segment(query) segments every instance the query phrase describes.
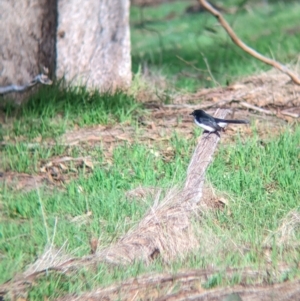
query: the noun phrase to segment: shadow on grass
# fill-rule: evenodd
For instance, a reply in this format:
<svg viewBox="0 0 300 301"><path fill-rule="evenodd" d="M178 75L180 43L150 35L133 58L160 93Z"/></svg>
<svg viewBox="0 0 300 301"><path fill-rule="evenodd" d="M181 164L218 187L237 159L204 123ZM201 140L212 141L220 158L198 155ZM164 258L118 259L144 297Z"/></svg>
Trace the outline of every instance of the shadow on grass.
<svg viewBox="0 0 300 301"><path fill-rule="evenodd" d="M15 105L11 101L7 101L1 108L6 118L7 123L9 119L13 124L13 131L9 134L20 135L24 135L28 137L45 136L56 136L62 134L68 125L72 126L76 124L80 126L98 124L111 124L117 122L129 121L134 117L141 105L131 96L121 91L117 91L114 93L101 93L95 89L91 91L84 87L72 87L66 86L64 82L60 81L51 86L43 86L24 103L19 106Z"/></svg>
<svg viewBox="0 0 300 301"><path fill-rule="evenodd" d="M105 119L105 115L111 114L119 120L124 115L130 115L132 112L138 105L132 96L130 96L121 91L117 91L114 93L107 92L103 94L96 90L90 91L85 87L68 87L61 81L51 86L41 86L39 90L30 97L27 102L18 107L7 102L5 106L2 108L6 113L8 117L47 117L52 118L59 114L65 115L66 114L73 117L81 116L85 112L97 111L102 118Z"/></svg>

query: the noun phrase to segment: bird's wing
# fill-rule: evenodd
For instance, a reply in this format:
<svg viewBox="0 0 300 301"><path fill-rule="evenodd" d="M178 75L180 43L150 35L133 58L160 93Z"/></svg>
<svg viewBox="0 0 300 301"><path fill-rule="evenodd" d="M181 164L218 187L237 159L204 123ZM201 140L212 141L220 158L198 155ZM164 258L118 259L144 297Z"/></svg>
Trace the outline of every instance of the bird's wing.
<svg viewBox="0 0 300 301"><path fill-rule="evenodd" d="M210 116L207 118L203 118L204 122L205 120L206 125L207 125L213 128L217 131L223 130L222 129L215 120L216 119L210 117Z"/></svg>

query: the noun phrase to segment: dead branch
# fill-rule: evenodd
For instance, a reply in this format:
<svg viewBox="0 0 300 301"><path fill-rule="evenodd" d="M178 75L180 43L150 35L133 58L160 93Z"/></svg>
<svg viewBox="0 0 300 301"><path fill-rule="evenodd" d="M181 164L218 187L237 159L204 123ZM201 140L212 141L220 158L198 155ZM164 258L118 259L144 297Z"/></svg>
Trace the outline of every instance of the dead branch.
<svg viewBox="0 0 300 301"><path fill-rule="evenodd" d="M0 88L0 95L2 95L14 92L23 92L39 83L46 85L51 85L52 83L52 81L48 78L47 73L47 69L45 68L44 70L45 72L38 75L34 78L28 83L22 86L23 85L12 85L1 87Z"/></svg>
<svg viewBox="0 0 300 301"><path fill-rule="evenodd" d="M300 80L297 75L290 71L286 66L259 53L258 52L247 45L242 41L240 39L233 30L224 18L220 12L209 3L205 0L199 0L200 4L209 12L218 19L219 22L226 31L234 43L238 46L243 50L255 58L279 70L289 76L293 82L299 85L300 85Z"/></svg>
<svg viewBox="0 0 300 301"><path fill-rule="evenodd" d="M203 134L201 139L198 144L195 150L189 165L187 173L187 177L184 188L183 193L186 200L197 203L201 200L202 194L202 189L204 182L206 169L207 169L212 160L212 157L214 153L220 138L217 134L207 134ZM225 118L229 111L221 109L217 111L216 116L218 118Z"/></svg>
<svg viewBox="0 0 300 301"><path fill-rule="evenodd" d="M219 288L206 290L201 287L211 277L215 275L218 271L213 269L203 270L198 270L182 271L176 274L154 274L136 277L130 279L106 288L97 288L91 291L75 297L73 293L58 299L60 301L99 300L117 300L118 296L122 296L122 300L161 300L175 301L184 300L239 300L237 299L225 299L226 296L233 293L243 291L241 295L244 297L249 295L259 297L251 300L270 300L264 299L272 289L277 293L284 291L291 293L299 293L299 280L276 285L263 286L256 280L258 279L267 281L269 277L268 271L257 271L247 268L242 271L235 269L226 269L226 279L231 279L238 274L240 276L241 282L246 283L251 279L254 283L251 285L238 286L227 288ZM175 287L177 288L175 294L173 288ZM274 300L282 300L280 299L271 299Z"/></svg>

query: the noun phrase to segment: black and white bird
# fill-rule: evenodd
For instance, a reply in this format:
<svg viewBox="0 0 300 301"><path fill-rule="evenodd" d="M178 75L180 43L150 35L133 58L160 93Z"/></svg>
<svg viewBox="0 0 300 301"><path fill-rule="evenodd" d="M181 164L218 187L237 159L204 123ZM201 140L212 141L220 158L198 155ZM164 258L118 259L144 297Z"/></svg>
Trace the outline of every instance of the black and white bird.
<svg viewBox="0 0 300 301"><path fill-rule="evenodd" d="M194 116L194 121L198 126L202 128L206 131L210 133L214 133L213 132L217 133L225 128L228 123L237 124L249 124L249 120L229 120L216 118L206 113L202 110L196 110L189 114Z"/></svg>

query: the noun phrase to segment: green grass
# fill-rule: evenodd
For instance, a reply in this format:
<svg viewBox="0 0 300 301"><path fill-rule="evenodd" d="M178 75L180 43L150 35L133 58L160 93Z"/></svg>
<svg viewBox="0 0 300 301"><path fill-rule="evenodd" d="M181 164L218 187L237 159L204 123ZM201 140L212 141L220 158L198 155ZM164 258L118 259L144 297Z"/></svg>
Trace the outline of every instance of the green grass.
<svg viewBox="0 0 300 301"><path fill-rule="evenodd" d="M175 88L190 91L196 90L200 87L211 87L217 84L225 85L240 77L270 68L242 51L232 42L213 16L207 13L197 14L185 14L185 8L193 2L179 2L164 4L158 7L148 7L144 8L132 7L131 11L132 59L134 72L137 72L140 65L146 62L151 72L158 72L166 77ZM300 30L290 34L289 30L298 26L299 22L300 5L296 2L285 3L281 1L272 5L264 6L252 4L251 12L242 10L237 14L225 14L225 18L244 42L258 51L265 55L285 63L297 60L300 47ZM212 78L208 71L208 65L216 82ZM228 3L229 8L235 3ZM140 17L142 10L144 17ZM170 13L174 16L169 19ZM181 58L189 63L184 62Z"/></svg>
<svg viewBox="0 0 300 301"><path fill-rule="evenodd" d="M147 130L139 126L137 120L140 115L148 113L134 97L120 91L112 95L86 91L85 87L69 88L61 82L49 87L43 87L22 106L16 107L10 105L2 106L0 139L4 142L0 147L0 172L9 171L36 175L43 164L58 156L84 157L89 155L94 165L92 172L83 167L78 169L72 180L59 187L44 185L38 189L25 193L4 185L0 185L0 284L22 272L39 257L50 243L73 256L84 256L90 253L90 238L98 238L103 248L116 240L139 222L154 200L150 196L144 200L126 198L126 191L141 186L159 187L165 189L182 184L190 158L200 132L197 128L191 141L174 133L170 141L155 142L150 146L144 144L133 136L133 143L120 144L114 149L110 165L104 156L108 150L99 144L92 145L63 146L59 144L59 137L68 130L80 127L99 125L129 124L138 132ZM139 262L125 267L100 264L94 270L84 269L65 275L51 272L41 277L29 291L29 300L39 300L46 297L51 299L69 293L79 293L100 285L104 286L149 272L175 272L181 269L214 267L220 271L208 279L205 287L209 288L219 285L241 283L239 272L231 279L226 279L226 269L247 267L268 272L271 264L274 273L266 280L279 281L299 277L299 227L294 229L294 236L282 243L277 230L291 211L299 212L299 154L300 126L292 128L287 127L281 135L262 141L256 133L244 140L236 135L236 143L232 145L221 144L206 177L218 191L227 191L229 202L225 208L204 214L201 222L194 220L195 228L204 230L199 234L202 243L199 249L183 258L167 264L157 260L147 266ZM162 73L176 88L190 91L214 84L208 73L202 57L206 57L215 79L222 84L230 82L236 77L266 68L236 48L219 27L214 28L215 21L209 14L191 15L182 14L187 3L174 2L154 8L145 8L144 15L152 22L146 22L141 28L138 8L131 7L133 69L135 73L145 60L151 71ZM262 11L255 6L252 13L242 11L236 15L225 15L242 38L258 50L268 55L272 52L280 60L288 62L294 59L300 48L299 35L287 35L284 31L297 25L300 8L298 3L277 3ZM164 158L164 150L171 146L175 154L169 161ZM271 236L270 255L266 256L265 240ZM288 264L289 271L281 274L280 269L281 263ZM177 55L203 71L199 71L178 59ZM165 17L174 10L176 18L166 21ZM208 33L207 26L217 29L216 34ZM181 70L193 76L184 76Z"/></svg>
<svg viewBox="0 0 300 301"><path fill-rule="evenodd" d="M300 167L299 156L299 147L300 130L299 125L294 132L288 129L280 137L266 141L262 144L260 139L257 136L242 143L240 141L236 146L223 148L215 159L211 167L207 178L222 191L227 191L235 198L230 204L230 213L226 210L217 213L218 225L215 230L226 233L230 233L230 236L240 239L241 245L252 244L253 252L252 260L260 261L259 251L266 236L275 231L281 226L282 220L292 210L300 211L299 198L300 184L298 180L298 175ZM288 256L292 255L296 263L300 260L299 252L295 250L289 250ZM278 250L278 256L284 256L286 251L284 245L282 245L282 250ZM299 239L299 229L295 229Z"/></svg>
<svg viewBox="0 0 300 301"><path fill-rule="evenodd" d="M277 223L286 213L286 208L297 208L299 205L297 197L300 190L300 183L297 176L300 168L300 163L297 159L299 155L299 146L300 132L299 129L295 132L287 131L277 139L261 145L259 139L253 139L246 142L243 146L241 143L232 149L223 150L215 160L212 168L216 173L220 173L223 176L213 182L222 190L225 189L231 193L242 196L249 200L247 208L238 202L234 202L235 213L231 220L231 227L234 223L237 231L241 231L253 224L253 216L255 216L257 230L252 233L253 239L259 237L257 232L261 233L261 226L273 230L279 226ZM239 226L238 220L242 217L244 224Z"/></svg>
<svg viewBox="0 0 300 301"><path fill-rule="evenodd" d="M26 136L26 139L33 139L37 137L48 138L58 137L68 129L76 126L84 126L100 124L114 124L117 122L133 121L136 113L142 106L131 96L120 91L113 94L109 93L101 93L97 90L89 91L84 87L67 87L63 82L59 82L51 86L42 86L37 93L33 94L29 99L27 103L20 106L7 105L3 107L4 122L2 127L1 136L10 136L14 137L21 136ZM13 119L12 126L10 120Z"/></svg>
<svg viewBox="0 0 300 301"><path fill-rule="evenodd" d="M206 286L211 287L225 283L233 284L239 281L238 275L232 279L226 279L226 267L237 268L250 267L263 271L268 264L264 252L264 241L268 235L276 232L285 216L292 210L299 211L298 197L300 186L297 175L300 168L298 146L300 139L300 127L292 131L288 129L278 137L270 139L262 144L258 136L242 140L237 139L237 145L221 145L218 153L208 172L208 179L219 191L228 191L231 201L225 209L205 215L200 226L196 220L195 225L207 231L207 238L214 246L213 251L205 249L212 246L203 243L199 251L189 255L183 260L176 261L166 268L159 260L147 267L138 262L128 267L110 267L101 263L96 272L83 269L75 274L63 275L55 273L43 276L29 293L32 300L37 300L44 296L54 297L63 294L84 291L99 285L109 285L115 281L153 271L167 271L174 272L183 268L207 268L212 265L224 271L209 279ZM105 165L96 167L92 175L87 177L83 172L78 178L67 185L65 190L50 191L46 188L25 194L16 192L4 187L1 193L1 211L0 242L2 259L0 266L1 283L5 281L34 261L37 256L43 252L46 245L53 240L55 246L59 248L65 244L65 251L75 256L87 255L90 251L89 242L90 237L98 237L103 246L115 241L138 222L152 203L151 198L146 201L127 199L124 192L138 186L155 186L168 188L174 183L182 183L194 142L174 135L170 143L174 147L176 155L171 162L165 163L162 156L156 157L150 149L140 144L119 146L114 152L112 166ZM284 279L298 276L297 267L300 260L298 247L280 246L275 233L271 255L273 269L277 271L283 261L291 267L289 273L277 277ZM300 230L295 229L295 241L299 240ZM42 207L46 218L46 223L43 218ZM92 212L90 216L83 216L88 212ZM98 159L101 163L100 151Z"/></svg>
<svg viewBox="0 0 300 301"><path fill-rule="evenodd" d="M90 126L102 124L111 126L117 123L128 123L134 126L139 115L143 112L142 105L136 101L133 97L120 91L113 94L105 93L101 94L97 91L89 91L84 87L67 87L61 82L50 87L46 86L41 87L39 91L31 96L27 102L19 106L9 104L2 104L2 124L0 128L0 139L5 141L4 145L0 146L0 151L2 159L0 163L0 170L14 170L20 172L38 172L40 167L38 163L51 157L59 156L65 154L72 156L79 156L81 152L81 148L69 148L58 143L57 139L68 130L72 130L76 127ZM48 141L52 141L52 146L48 145ZM89 149L84 151L94 151Z"/></svg>
<svg viewBox="0 0 300 301"><path fill-rule="evenodd" d="M168 145L174 149L174 156L171 161L165 161L162 151L166 146L157 144L150 148L139 143L119 145L113 152L112 165L105 163L103 159L104 149L95 147L92 151L78 146L69 151L69 155L92 155L92 162L97 162L92 174L86 173L84 169L79 170L78 178L65 185L64 189L43 187L28 193L17 192L7 187L1 187L0 242L0 282L4 282L17 273L22 271L39 256L51 241L58 248L64 246L64 250L74 256L84 256L90 253L89 240L93 237L99 238L101 245L105 246L115 241L137 223L152 204L151 198L144 201L126 198L126 191L139 186L158 186L166 189L183 181L189 159L200 131L195 130L194 138L189 140L174 134ZM224 271L209 279L206 286L211 288L216 285L238 283L238 277L226 280L226 267L235 268L251 267L258 270L265 269L267 265L263 243L267 236L276 232L285 216L292 210L300 211L297 199L300 186L297 175L300 167L298 150L300 138L300 130L299 126L294 129L287 128L282 135L263 141L256 135L245 140L241 139L237 136L235 145L221 145L213 163L209 169L207 179L219 190L228 192L231 200L226 208L204 216L200 226L196 220L195 225L204 229L214 247L208 250L211 245L202 244L201 248L194 254L187 254L186 259L176 261L167 267L158 261L147 267L138 262L130 267L110 267L102 264L97 267L97 273L83 269L75 274L63 275L55 273L43 276L30 291L30 299L37 300L46 295L52 298L67 293L77 293L101 285L109 285L115 281L153 271L166 271L175 272L182 268L207 268L212 265ZM2 154L20 166L11 165L9 169L18 171L37 172L38 162L43 158L65 153L64 149L35 149L32 158L25 160L30 152L26 149L9 147L2 150ZM299 276L296 268L300 259L298 247L279 246L275 233L272 245L272 267L277 270L282 262L289 264L290 270L287 274L280 274L283 280ZM296 240L300 238L299 231L295 229ZM236 252L237 245L242 251Z"/></svg>
<svg viewBox="0 0 300 301"><path fill-rule="evenodd" d="M33 261L36 256L42 252L49 239L55 231L55 222L57 218L57 232L55 238L55 245L60 246L67 242L68 248L75 256L81 256L89 253L89 238L94 237L99 237L104 246L116 240L138 221L149 207L151 203L138 200L128 200L125 196L125 192L140 185L166 187L182 178L188 159L188 155L191 145L179 148L173 160L169 163L165 162L163 156L156 157L150 149L137 143L131 146L121 146L115 149L113 156L113 166L99 164L94 170L92 175L87 176L83 169L78 179L66 185L65 192L58 189L50 190L46 187L39 192L33 191L25 194L16 192L6 187L1 188L1 203L3 207L1 211L1 226L0 230L1 246L1 252L4 256L0 266L0 283L8 279L17 271L23 269L25 265ZM92 212L91 216L85 218L83 223L76 223L76 217L83 216L88 212ZM170 143L175 146L182 144L183 140L174 136ZM102 158L101 150L92 159L101 164ZM47 218L47 230L43 221L42 206Z"/></svg>

